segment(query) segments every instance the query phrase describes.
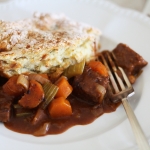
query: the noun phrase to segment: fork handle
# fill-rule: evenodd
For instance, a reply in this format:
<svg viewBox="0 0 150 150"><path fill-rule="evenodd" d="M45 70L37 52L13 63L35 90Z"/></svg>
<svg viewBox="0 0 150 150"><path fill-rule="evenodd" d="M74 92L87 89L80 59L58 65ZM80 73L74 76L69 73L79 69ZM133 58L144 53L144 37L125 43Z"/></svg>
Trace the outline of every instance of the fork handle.
<svg viewBox="0 0 150 150"><path fill-rule="evenodd" d="M144 132L143 132L141 127L133 111L127 100L127 98L123 98L122 101L122 103L123 105L129 120L133 130L136 140L140 150L150 150L150 147L148 142L144 134Z"/></svg>

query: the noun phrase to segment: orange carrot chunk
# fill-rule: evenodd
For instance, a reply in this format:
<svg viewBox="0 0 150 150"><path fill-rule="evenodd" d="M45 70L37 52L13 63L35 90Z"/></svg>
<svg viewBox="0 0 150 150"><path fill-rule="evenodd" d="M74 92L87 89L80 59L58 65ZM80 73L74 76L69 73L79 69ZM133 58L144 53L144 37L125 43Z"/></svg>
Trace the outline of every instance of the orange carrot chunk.
<svg viewBox="0 0 150 150"><path fill-rule="evenodd" d="M17 83L18 77L20 77L16 75L12 77L3 85L3 91L7 94L13 96L20 96L26 91L24 87L22 85L18 84Z"/></svg>
<svg viewBox="0 0 150 150"><path fill-rule="evenodd" d="M72 114L72 108L69 101L67 100L63 97L59 97L59 98L54 99L50 104L48 108L50 115L52 118L57 118L69 116Z"/></svg>
<svg viewBox="0 0 150 150"><path fill-rule="evenodd" d="M26 92L24 95L18 102L20 105L26 108L34 108L38 106L42 101L44 97L44 92L42 87L41 84L34 80L30 80L29 90L27 94Z"/></svg>
<svg viewBox="0 0 150 150"><path fill-rule="evenodd" d="M72 87L67 80L67 78L63 76L56 82L56 86L58 86L58 88L59 88L57 93L55 97L58 98L58 97L62 97L67 98L71 93L73 89Z"/></svg>
<svg viewBox="0 0 150 150"><path fill-rule="evenodd" d="M90 66L92 70L97 72L103 76L107 77L108 76L108 72L106 68L100 61L95 61L93 60L88 63L89 68Z"/></svg>

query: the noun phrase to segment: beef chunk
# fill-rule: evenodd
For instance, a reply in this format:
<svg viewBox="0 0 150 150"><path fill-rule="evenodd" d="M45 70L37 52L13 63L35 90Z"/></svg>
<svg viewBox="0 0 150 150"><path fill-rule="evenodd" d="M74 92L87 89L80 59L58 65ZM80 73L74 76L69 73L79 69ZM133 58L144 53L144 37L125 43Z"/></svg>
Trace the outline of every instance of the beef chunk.
<svg viewBox="0 0 150 150"><path fill-rule="evenodd" d="M13 97L8 96L4 94L4 93L0 88L0 120L1 122L5 122L9 121L10 117L11 110L11 106L13 98Z"/></svg>
<svg viewBox="0 0 150 150"><path fill-rule="evenodd" d="M0 120L1 122L5 122L9 121L11 108L11 102L9 101L4 102L0 103Z"/></svg>
<svg viewBox="0 0 150 150"><path fill-rule="evenodd" d="M132 84L133 82L134 84L136 77L136 75L139 74L142 68L147 65L147 63L143 58L143 57L138 54L133 50L131 48L124 44L120 43L121 44L118 44L116 48L113 50L113 54L114 53L116 57L116 61L117 65L123 68L128 76Z"/></svg>
<svg viewBox="0 0 150 150"><path fill-rule="evenodd" d="M82 75L77 76L74 78L73 85L72 85L74 90L73 91L74 94L78 97L87 102L101 103L106 92L107 87L109 82L109 77L106 77L102 76L98 73L92 70L90 67L86 66Z"/></svg>

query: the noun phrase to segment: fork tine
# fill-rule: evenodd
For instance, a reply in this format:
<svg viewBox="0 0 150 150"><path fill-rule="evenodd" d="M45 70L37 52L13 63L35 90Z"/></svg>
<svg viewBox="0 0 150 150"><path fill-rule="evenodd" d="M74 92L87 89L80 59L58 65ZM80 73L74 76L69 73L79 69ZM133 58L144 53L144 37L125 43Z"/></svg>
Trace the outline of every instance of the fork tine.
<svg viewBox="0 0 150 150"><path fill-rule="evenodd" d="M130 87L132 86L127 76L122 68L118 66L118 68L121 72L123 76L124 80L125 81L127 86ZM114 58L115 61L116 59L116 57L113 52L111 53L113 58Z"/></svg>
<svg viewBox="0 0 150 150"><path fill-rule="evenodd" d="M110 70L109 66L106 61L102 53L101 56L101 57L104 64L108 70L109 76L112 84L116 93L120 92L119 91L119 89L112 74ZM110 87L110 89L111 89L111 88Z"/></svg>
<svg viewBox="0 0 150 150"><path fill-rule="evenodd" d="M121 78L118 76L117 71L118 70L114 62L111 57L109 52L107 52L107 56L111 66L114 72L114 74L122 90L125 90L125 87Z"/></svg>
<svg viewBox="0 0 150 150"><path fill-rule="evenodd" d="M129 80L121 67L118 67L122 74L126 83L128 87L131 87L131 84Z"/></svg>
<svg viewBox="0 0 150 150"><path fill-rule="evenodd" d="M112 52L105 51L105 52L100 55L99 59L102 60L102 61L108 70L109 75L110 79L110 84L108 86L108 90L109 92L112 96L112 101L115 103L119 102L122 99L126 97L131 96L134 94L134 90L131 85L125 73L121 67L117 66L117 64L115 62L115 56L113 56Z"/></svg>

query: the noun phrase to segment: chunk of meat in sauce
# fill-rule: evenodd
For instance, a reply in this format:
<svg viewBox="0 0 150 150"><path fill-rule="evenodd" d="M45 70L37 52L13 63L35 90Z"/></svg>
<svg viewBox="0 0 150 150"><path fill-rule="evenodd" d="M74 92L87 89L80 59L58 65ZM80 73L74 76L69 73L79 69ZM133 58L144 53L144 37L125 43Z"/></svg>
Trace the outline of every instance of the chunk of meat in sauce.
<svg viewBox="0 0 150 150"><path fill-rule="evenodd" d="M85 67L83 74L75 77L73 83L73 91L74 95L75 95L83 100L87 102L93 103L93 102L97 103L101 103L106 92L107 87L109 82L109 77L105 77L94 71L90 68L91 67L86 66Z"/></svg>
<svg viewBox="0 0 150 150"><path fill-rule="evenodd" d="M134 83L136 78L136 75L139 74L142 68L147 65L147 61L144 60L142 56L141 56L129 47L126 45L121 43L119 44L118 44L116 48L112 51L114 54L116 58L116 61L117 65L123 68L128 76L131 83Z"/></svg>
<svg viewBox="0 0 150 150"><path fill-rule="evenodd" d="M11 106L13 98L14 97L8 96L6 94L5 95L1 89L0 90L0 121L5 122L9 121L11 113Z"/></svg>

